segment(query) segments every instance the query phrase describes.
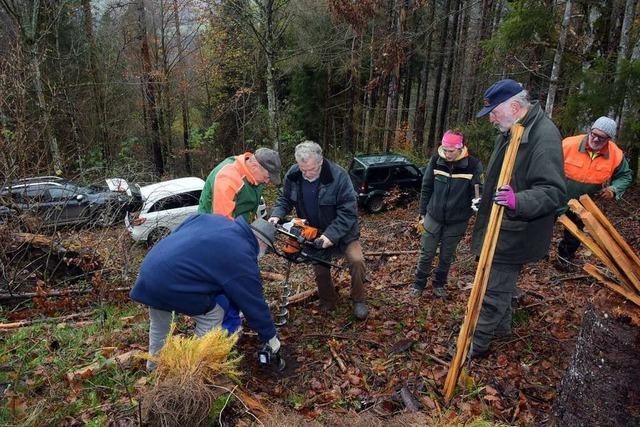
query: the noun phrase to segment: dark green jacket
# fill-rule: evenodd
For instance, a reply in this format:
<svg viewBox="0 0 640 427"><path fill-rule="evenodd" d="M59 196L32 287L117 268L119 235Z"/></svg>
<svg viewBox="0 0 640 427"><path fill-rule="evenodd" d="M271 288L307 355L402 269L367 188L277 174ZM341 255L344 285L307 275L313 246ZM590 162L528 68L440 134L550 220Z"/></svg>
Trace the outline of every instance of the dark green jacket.
<svg viewBox="0 0 640 427"><path fill-rule="evenodd" d="M343 247L359 238L359 229L357 213L357 196L347 172L342 167L324 158L319 178L320 182L318 192L319 224L309 224L318 228L334 245ZM298 217L307 219L302 198L302 183L303 177L298 165L294 164L286 174L283 187L271 215L276 217L283 218L295 207Z"/></svg>
<svg viewBox="0 0 640 427"><path fill-rule="evenodd" d="M452 162L448 162L439 154L434 155L429 162L425 171L422 183L419 213L422 217L428 213L430 217L442 224L452 224L467 221L472 215L471 203L474 196L474 184L480 184L482 169L482 163L476 158L468 155L465 147L464 157Z"/></svg>
<svg viewBox="0 0 640 427"><path fill-rule="evenodd" d="M545 114L538 102L534 102L530 110L520 122L525 128L516 159L510 184L516 193L516 211L505 209L493 262L509 264L522 264L539 260L547 254L553 231L555 219L555 212L564 202L566 193L561 136L555 125ZM510 137L509 133L498 136L486 171L482 197L473 233L472 249L476 256L480 254L497 184L505 153Z"/></svg>

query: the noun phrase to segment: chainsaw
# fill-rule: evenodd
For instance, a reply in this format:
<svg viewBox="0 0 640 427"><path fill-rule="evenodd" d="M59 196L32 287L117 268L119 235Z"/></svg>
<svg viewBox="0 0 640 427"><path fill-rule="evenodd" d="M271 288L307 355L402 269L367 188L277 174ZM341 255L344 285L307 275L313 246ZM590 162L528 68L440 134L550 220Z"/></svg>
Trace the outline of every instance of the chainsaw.
<svg viewBox="0 0 640 427"><path fill-rule="evenodd" d="M289 283L289 277L292 263L315 263L337 268L342 269L343 267L332 263L316 255L322 248L322 242L316 239L319 237L319 228L311 227L305 219L295 218L287 222L276 225L276 231L285 238L279 240L277 246L281 246L280 250L276 249L275 253L287 260L287 267L282 292L279 303L279 311L275 316L275 320L274 324L279 327L283 326L287 323L288 317L288 299L291 294Z"/></svg>

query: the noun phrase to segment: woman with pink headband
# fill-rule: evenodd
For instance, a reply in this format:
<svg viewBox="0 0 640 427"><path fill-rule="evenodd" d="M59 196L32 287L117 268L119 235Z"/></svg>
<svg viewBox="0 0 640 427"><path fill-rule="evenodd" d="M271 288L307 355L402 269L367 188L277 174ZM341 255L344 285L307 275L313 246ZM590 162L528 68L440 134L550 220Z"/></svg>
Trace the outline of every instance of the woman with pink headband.
<svg viewBox="0 0 640 427"><path fill-rule="evenodd" d="M464 142L464 136L459 132L447 131L444 135L437 153L430 159L423 178L419 211L418 229L422 232L421 247L414 284L410 294L415 297L421 296L432 271L432 263L439 245L440 247L439 261L432 283L434 295L442 298L446 296L445 286L447 282L448 272L459 242L465 233L469 219L473 213L474 193L474 186L481 183L482 165L477 158L470 156Z"/></svg>

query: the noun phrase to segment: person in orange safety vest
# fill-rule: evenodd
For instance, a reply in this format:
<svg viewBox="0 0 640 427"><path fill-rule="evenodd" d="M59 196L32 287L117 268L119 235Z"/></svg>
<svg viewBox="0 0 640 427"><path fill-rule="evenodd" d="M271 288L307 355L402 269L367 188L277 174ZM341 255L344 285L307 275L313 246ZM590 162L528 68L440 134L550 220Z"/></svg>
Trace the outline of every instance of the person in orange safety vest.
<svg viewBox="0 0 640 427"><path fill-rule="evenodd" d="M584 194L597 195L605 199L620 199L626 189L630 186L633 176L632 172L622 150L616 144L613 140L616 135L616 121L607 117L600 117L593 124L588 134L584 134L568 137L563 140L564 166L567 185L567 200L576 199ZM558 245L558 261L559 267L567 267L571 264L576 252L580 245L580 241L575 236L565 229L563 238ZM565 204L560 213L565 213L578 226L582 229L584 224Z"/></svg>

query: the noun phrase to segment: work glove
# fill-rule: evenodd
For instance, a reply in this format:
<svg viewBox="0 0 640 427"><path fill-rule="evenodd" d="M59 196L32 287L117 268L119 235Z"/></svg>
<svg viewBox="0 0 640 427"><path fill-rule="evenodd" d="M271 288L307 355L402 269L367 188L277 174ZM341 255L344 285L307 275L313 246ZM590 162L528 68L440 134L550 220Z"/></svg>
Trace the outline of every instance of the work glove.
<svg viewBox="0 0 640 427"><path fill-rule="evenodd" d="M477 197L479 198L473 198L471 202L471 208L474 212L478 212L480 203L481 201L481 197Z"/></svg>
<svg viewBox="0 0 640 427"><path fill-rule="evenodd" d="M416 227L417 231L421 234L425 233L426 231L424 224L424 216L420 215L418 219L418 224L417 222Z"/></svg>
<svg viewBox="0 0 640 427"><path fill-rule="evenodd" d="M281 218L273 216L268 219L268 222L274 225L277 225Z"/></svg>
<svg viewBox="0 0 640 427"><path fill-rule="evenodd" d="M612 188L614 187L608 186L610 187L603 188L599 193L600 197L601 197L608 200L613 199L615 196L615 190Z"/></svg>
<svg viewBox="0 0 640 427"><path fill-rule="evenodd" d="M499 205L507 208L511 210L516 210L516 197L515 193L513 189L510 185L505 185L498 188L494 196L494 202Z"/></svg>
<svg viewBox="0 0 640 427"><path fill-rule="evenodd" d="M318 248L325 249L330 247L333 246L333 242L332 242L323 234L318 238L314 240L314 245Z"/></svg>
<svg viewBox="0 0 640 427"><path fill-rule="evenodd" d="M282 351L281 344L277 336L274 336L266 343L258 354L258 357L260 365L265 368L275 368L279 372L283 371L286 365L285 361L282 355Z"/></svg>

